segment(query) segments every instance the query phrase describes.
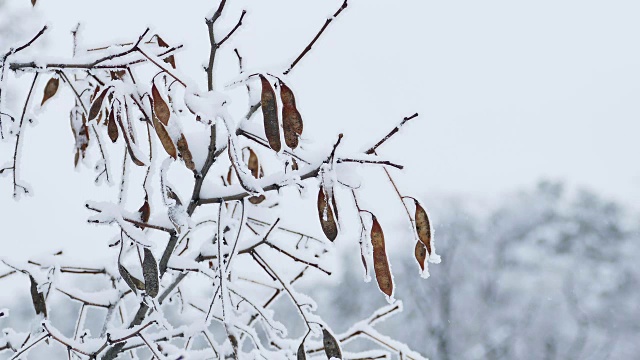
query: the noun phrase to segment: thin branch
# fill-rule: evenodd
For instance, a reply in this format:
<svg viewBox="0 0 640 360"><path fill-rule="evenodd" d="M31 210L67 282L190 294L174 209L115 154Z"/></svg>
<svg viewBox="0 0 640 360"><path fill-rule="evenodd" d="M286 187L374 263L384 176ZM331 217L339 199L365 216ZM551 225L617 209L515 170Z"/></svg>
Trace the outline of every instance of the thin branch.
<svg viewBox="0 0 640 360"><path fill-rule="evenodd" d="M243 10L241 15L237 23L234 27L221 41L217 43L217 46L220 47L233 35L242 24L242 21L244 17L246 14L246 10Z"/></svg>
<svg viewBox="0 0 640 360"><path fill-rule="evenodd" d="M44 26L33 38L23 45L11 50L5 54L3 58L5 58L21 51L32 45L38 38L40 38L48 28L47 26Z"/></svg>
<svg viewBox="0 0 640 360"><path fill-rule="evenodd" d="M123 218L123 220L132 224L136 225L140 227L149 228L169 233L170 234L175 234L175 229L172 229L157 225L139 221L133 219L127 218ZM103 211L102 210L95 208L92 207L87 204L85 204L86 208L96 212L100 213ZM88 221L91 223L101 223L103 222L96 220L92 220L94 221Z"/></svg>
<svg viewBox="0 0 640 360"><path fill-rule="evenodd" d="M13 179L14 197L17 196L17 188L19 187L23 189L25 193L28 193L27 189L23 186L17 184L17 162L19 147L20 140L22 137L23 125L28 105L32 96L33 92L39 73L36 73L35 75L25 102L19 124L18 131L16 135L16 139L13 158L13 165L12 169Z"/></svg>
<svg viewBox="0 0 640 360"><path fill-rule="evenodd" d="M404 118L401 122L382 139L368 150L364 153L369 154L374 154L377 148L398 132L403 125L410 120L414 119L415 118L420 114L416 113L412 115Z"/></svg>
<svg viewBox="0 0 640 360"><path fill-rule="evenodd" d="M314 44L328 27L331 22L338 17L343 10L347 8L348 5L347 0L345 0L339 9L334 13L332 17L327 19L325 23L316 35L312 40L284 73L285 75L289 73L298 63L311 49Z"/></svg>
<svg viewBox="0 0 640 360"><path fill-rule="evenodd" d="M358 159L342 158L340 159L336 159L337 163L343 163L347 162L365 164L369 164L384 165L394 167L402 170L404 167L401 165L393 163L389 161L377 160L368 160Z"/></svg>

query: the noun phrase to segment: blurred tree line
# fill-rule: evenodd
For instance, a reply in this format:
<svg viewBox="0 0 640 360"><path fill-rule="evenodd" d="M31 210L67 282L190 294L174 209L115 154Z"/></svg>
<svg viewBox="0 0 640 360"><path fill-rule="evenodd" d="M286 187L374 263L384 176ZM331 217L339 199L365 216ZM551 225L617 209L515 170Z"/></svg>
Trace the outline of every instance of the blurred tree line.
<svg viewBox="0 0 640 360"><path fill-rule="evenodd" d="M640 348L637 341L639 332L640 266L636 265L640 252L639 218L619 205L588 191L569 191L560 183L542 182L533 188L502 199L492 206L480 205L468 199L453 198L443 199L431 204L438 253L442 255L443 264L429 268L432 275L427 281L402 274L418 272L413 254L407 251L392 254L399 299L406 304L404 313L380 327L432 359L443 360L470 359L582 359L591 360L636 358ZM355 261L347 261L355 267L335 274L343 277L340 289L314 286L308 291L321 304L333 304L323 314L330 323L346 325L367 316L378 304L362 304L363 297L380 302L375 296L367 297L361 293L376 290L362 281L362 270ZM348 296L357 291L359 296Z"/></svg>

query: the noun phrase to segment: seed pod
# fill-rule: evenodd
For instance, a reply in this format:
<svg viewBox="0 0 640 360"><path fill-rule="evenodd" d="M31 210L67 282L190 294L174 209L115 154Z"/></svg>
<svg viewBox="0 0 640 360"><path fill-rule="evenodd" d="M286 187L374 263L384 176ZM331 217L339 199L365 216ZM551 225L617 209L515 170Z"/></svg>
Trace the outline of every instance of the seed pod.
<svg viewBox="0 0 640 360"><path fill-rule="evenodd" d="M34 278L29 274L30 284L30 291L34 308L37 315L42 314L46 319L47 315L47 312L45 298L43 293L38 291L38 285Z"/></svg>
<svg viewBox="0 0 640 360"><path fill-rule="evenodd" d="M341 359L343 358L339 344L331 333L325 329L323 329L323 342L325 353L328 359L336 358Z"/></svg>
<svg viewBox="0 0 640 360"><path fill-rule="evenodd" d="M117 140L119 135L118 128L115 117L115 112L112 108L109 114L107 129L108 131L108 135L112 142L114 144Z"/></svg>
<svg viewBox="0 0 640 360"><path fill-rule="evenodd" d="M320 186L317 200L318 212L321 225L323 231L325 235L330 241L334 241L338 234L337 222L334 216L333 208L333 204L327 203L327 198L325 195L324 190L322 186Z"/></svg>
<svg viewBox="0 0 640 360"><path fill-rule="evenodd" d="M97 117L102 107L102 104L106 95L109 90L109 88L105 88L100 94L93 102L90 108L89 112L89 116L88 120L90 121Z"/></svg>
<svg viewBox="0 0 640 360"><path fill-rule="evenodd" d="M159 292L159 279L158 268L157 263L152 253L148 248L144 248L144 257L142 266L143 268L143 274L145 283L146 293L150 296L155 298Z"/></svg>
<svg viewBox="0 0 640 360"><path fill-rule="evenodd" d="M155 84L153 84L152 87L153 111L153 114L167 127L170 117L170 111L169 107L160 94Z"/></svg>
<svg viewBox="0 0 640 360"><path fill-rule="evenodd" d="M57 78L51 78L47 83L44 90L44 93L41 105L44 105L45 102L56 94L59 86L59 79Z"/></svg>
<svg viewBox="0 0 640 360"><path fill-rule="evenodd" d="M162 123L154 116L153 121L155 131L160 141L168 155L175 159L177 158L177 152L176 147L173 142L173 141Z"/></svg>
<svg viewBox="0 0 640 360"><path fill-rule="evenodd" d="M303 124L301 115L297 109L293 92L287 85L280 81L281 90L280 91L282 105L283 103L282 118L285 142L291 149L295 149L298 145L299 141L298 137L302 134L303 128Z"/></svg>
<svg viewBox="0 0 640 360"><path fill-rule="evenodd" d="M193 163L193 158L189 148L188 143L183 133L177 143L177 148L186 167L194 172L196 169L194 161Z"/></svg>
<svg viewBox="0 0 640 360"><path fill-rule="evenodd" d="M306 360L306 355L304 347L304 340L299 346L297 353L297 360Z"/></svg>
<svg viewBox="0 0 640 360"><path fill-rule="evenodd" d="M275 93L268 80L262 75L259 76L262 84L261 101L261 105L263 116L265 134L269 143L269 145L274 151L279 152L281 148L280 129L278 121L278 114L277 103Z"/></svg>
<svg viewBox="0 0 640 360"><path fill-rule="evenodd" d="M426 246L427 254L432 254L431 241L431 227L429 219L427 214L423 207L419 204L417 200L414 200L416 209L415 210L415 214L416 230L419 238L422 243Z"/></svg>
<svg viewBox="0 0 640 360"><path fill-rule="evenodd" d="M415 257L422 271L424 271L425 267L425 263L427 256L427 249L425 245L420 241L416 241L415 250Z"/></svg>
<svg viewBox="0 0 640 360"><path fill-rule="evenodd" d="M373 248L373 252L374 268L378 285L382 292L391 298L393 291L393 282L386 252L384 236L382 229L376 217L373 215L373 222L371 232L371 241Z"/></svg>

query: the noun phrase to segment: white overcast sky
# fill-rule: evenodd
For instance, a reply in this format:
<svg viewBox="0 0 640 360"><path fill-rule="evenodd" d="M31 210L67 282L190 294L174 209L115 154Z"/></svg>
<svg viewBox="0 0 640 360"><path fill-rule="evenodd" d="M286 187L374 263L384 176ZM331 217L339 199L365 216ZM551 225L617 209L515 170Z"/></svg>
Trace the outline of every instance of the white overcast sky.
<svg viewBox="0 0 640 360"><path fill-rule="evenodd" d="M542 178L563 180L572 185L585 186L632 205L640 202L640 173L637 157L640 153L640 46L640 2L629 0L547 0L525 1L501 0L395 0L350 0L348 8L334 23L290 77L305 119L305 132L319 141L332 142L338 132L344 132L346 146L365 147L388 131L405 116L419 111L421 117L407 125L403 132L379 150L381 154L407 166L400 186L424 198L439 194L464 194L490 198L533 183ZM187 44L177 61L191 65L190 77L199 79L204 87L204 74L200 69L207 56L207 39L204 15L217 5L217 1L111 0L38 0L39 17L51 27L47 51L59 56L69 55L70 31L79 20L83 25L83 44L88 46L135 38L149 25L171 43ZM229 51L238 46L249 68L276 71L286 66L313 37L328 15L334 12L343 0L273 0L263 1L229 0L220 32L232 27L243 8L249 9L244 25L220 56L219 68L232 68L232 72L221 77L232 80L236 75L235 59ZM50 108L64 115L56 121L64 125L60 164L70 169L72 140L65 117L71 102ZM57 173L49 173L46 180L28 177L38 196L44 196L54 184L76 184L71 178L82 176L69 171L61 180L53 180ZM10 183L2 178L2 213L12 212L9 221L19 221L31 205L8 205ZM39 125L49 130L28 129L37 138L39 131L57 131L41 119ZM91 197L92 185L87 185L81 201ZM23 175L36 177L38 171L25 169ZM15 7L21 1L28 5L29 0L9 0ZM33 153L32 162L42 157Z"/></svg>

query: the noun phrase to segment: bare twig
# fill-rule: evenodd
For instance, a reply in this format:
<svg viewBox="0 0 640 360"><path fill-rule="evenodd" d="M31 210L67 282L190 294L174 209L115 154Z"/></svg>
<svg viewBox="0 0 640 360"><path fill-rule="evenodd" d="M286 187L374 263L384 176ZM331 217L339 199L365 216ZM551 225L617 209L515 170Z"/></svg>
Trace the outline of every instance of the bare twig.
<svg viewBox="0 0 640 360"><path fill-rule="evenodd" d="M339 9L334 13L332 17L327 19L325 23L316 35L312 40L305 48L301 53L293 62L290 66L284 73L285 75L289 73L298 63L311 49L314 44L328 27L331 22L338 17L343 10L347 8L348 5L347 0L345 0Z"/></svg>

